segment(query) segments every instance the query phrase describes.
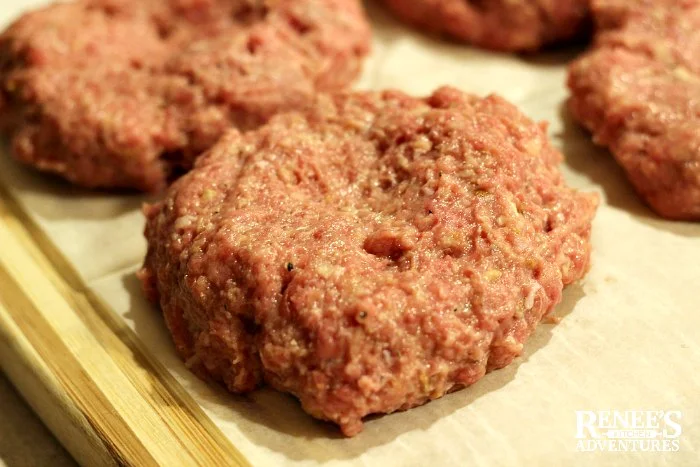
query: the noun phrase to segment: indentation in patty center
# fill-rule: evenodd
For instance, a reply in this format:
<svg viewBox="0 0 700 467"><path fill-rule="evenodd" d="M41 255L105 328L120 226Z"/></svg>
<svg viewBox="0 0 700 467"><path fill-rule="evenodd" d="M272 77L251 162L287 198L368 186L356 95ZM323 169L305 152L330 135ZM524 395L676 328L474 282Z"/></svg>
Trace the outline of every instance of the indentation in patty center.
<svg viewBox="0 0 700 467"><path fill-rule="evenodd" d="M405 234L391 230L380 230L367 237L363 245L364 250L375 256L388 258L393 261L397 261L407 252L411 250L415 247L414 241Z"/></svg>

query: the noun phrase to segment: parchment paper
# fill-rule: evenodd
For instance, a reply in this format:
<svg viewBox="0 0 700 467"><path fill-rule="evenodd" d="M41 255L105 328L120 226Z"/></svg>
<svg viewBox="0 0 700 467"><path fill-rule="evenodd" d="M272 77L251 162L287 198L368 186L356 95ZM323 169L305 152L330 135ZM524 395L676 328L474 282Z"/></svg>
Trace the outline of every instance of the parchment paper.
<svg viewBox="0 0 700 467"><path fill-rule="evenodd" d="M700 449L700 225L659 220L637 198L607 151L594 148L588 136L571 121L565 109L565 64L581 51L565 51L524 58L488 53L426 37L408 30L371 2L368 6L375 29L374 50L358 89L390 87L425 95L441 84L450 84L481 95L497 92L520 106L532 118L551 121L551 137L567 156L563 170L571 186L600 193L604 200L595 221L593 267L584 281L567 289L555 315L563 319L558 325L543 324L526 346L525 354L508 368L491 374L473 386L422 407L369 420L362 435L344 440L332 426L315 421L303 413L294 399L267 389L242 398L203 383L186 370L175 354L159 313L144 301L134 274L146 247L141 235L143 221L138 208L144 197L89 193L17 165L3 154L0 158L0 179L82 275L88 285L125 320L152 353L174 374L233 443L256 465L356 465L389 466L460 465L699 465ZM682 431L679 452L577 452L576 410L680 410ZM33 0L0 1L0 21L6 22L28 6L44 2Z"/></svg>

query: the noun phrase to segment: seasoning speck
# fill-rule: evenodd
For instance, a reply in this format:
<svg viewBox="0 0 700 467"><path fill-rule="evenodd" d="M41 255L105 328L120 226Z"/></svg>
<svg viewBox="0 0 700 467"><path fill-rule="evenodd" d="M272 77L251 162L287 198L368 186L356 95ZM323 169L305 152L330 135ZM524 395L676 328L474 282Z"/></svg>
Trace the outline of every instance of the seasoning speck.
<svg viewBox="0 0 700 467"><path fill-rule="evenodd" d="M293 263L289 262L288 262L286 266L287 271L291 272L294 268L294 267Z"/></svg>

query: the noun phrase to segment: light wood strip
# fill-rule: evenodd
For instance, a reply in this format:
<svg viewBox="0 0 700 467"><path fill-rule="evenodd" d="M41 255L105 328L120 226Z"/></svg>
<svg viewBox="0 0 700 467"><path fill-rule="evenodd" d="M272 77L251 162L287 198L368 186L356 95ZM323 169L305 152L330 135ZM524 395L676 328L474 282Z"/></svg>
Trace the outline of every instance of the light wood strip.
<svg viewBox="0 0 700 467"><path fill-rule="evenodd" d="M120 407L115 407L97 384L95 376L102 378L103 374L91 374L95 365L102 363L102 370L112 372L109 364L103 360L98 344L82 334L83 330L66 315L63 304L39 282L35 276L31 278L23 275L23 268L15 268L10 272L5 261L6 252L0 260L0 282L3 286L2 291L3 302L12 320L33 347L41 359L49 368L59 384L64 388L67 397L75 404L99 437L104 440L108 449L118 463L122 464L129 459L134 459L143 465L155 465L155 460L119 412ZM53 301L53 306L43 301L36 303L26 295L26 291L18 281L34 281L34 287L44 299ZM37 304L45 306L52 315L52 321L63 323L58 329L51 325L37 308ZM0 227L0 244L13 246ZM118 390L120 386L118 378L113 378L114 389ZM82 355L79 360L75 354ZM68 332L60 336L61 331Z"/></svg>
<svg viewBox="0 0 700 467"><path fill-rule="evenodd" d="M18 220L17 206L4 195L0 203L0 293L5 303L3 333L8 340L18 330L56 380L43 380L58 385L56 392L63 393L89 423L93 433L118 462L133 465L247 465L246 461L164 368L143 350L129 328L85 290L74 271L57 272L42 250L47 246L40 237L41 250L26 225L27 219ZM19 352L18 358L35 371L36 363L14 346L8 352ZM24 379L10 374L11 378L19 387ZM47 256L54 258L59 256L55 250Z"/></svg>
<svg viewBox="0 0 700 467"><path fill-rule="evenodd" d="M61 435L60 440L79 463L92 466L103 465L117 465L115 458L107 449L73 401L65 397L65 393L51 371L32 347L12 319L0 293L0 366L17 387L22 389L22 396L53 433Z"/></svg>

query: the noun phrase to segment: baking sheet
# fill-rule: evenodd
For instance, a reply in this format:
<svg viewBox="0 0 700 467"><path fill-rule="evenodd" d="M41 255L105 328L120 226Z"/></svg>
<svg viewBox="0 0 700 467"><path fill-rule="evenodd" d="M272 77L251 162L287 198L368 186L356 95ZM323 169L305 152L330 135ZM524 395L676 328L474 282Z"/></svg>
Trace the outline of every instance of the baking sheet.
<svg viewBox="0 0 700 467"><path fill-rule="evenodd" d="M446 83L481 95L497 92L520 106L532 118L551 122L550 135L567 156L563 170L569 183L580 189L599 192L603 200L593 230L593 267L583 282L567 289L555 315L563 319L558 325L543 323L527 345L523 357L507 368L490 374L474 386L414 410L368 420L362 435L344 440L332 426L315 421L303 413L293 398L265 389L242 398L203 383L186 370L175 354L159 314L143 299L135 274L146 247L141 235L143 220L138 210L145 198L135 195L95 194L71 186L18 165L3 154L0 158L0 179L88 284L135 332L148 350L162 362L253 465L516 465L697 465L700 454L700 317L700 225L658 220L636 197L607 152L595 148L565 112L565 64L581 51L571 50L524 58L490 53L421 36L402 26L373 3L367 4L375 30L374 52L357 87L365 90L392 87L423 95ZM576 410L648 410L681 411L679 452L577 452ZM39 0L0 1L0 22L6 22L28 6L45 3Z"/></svg>

